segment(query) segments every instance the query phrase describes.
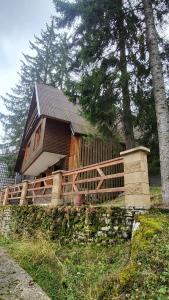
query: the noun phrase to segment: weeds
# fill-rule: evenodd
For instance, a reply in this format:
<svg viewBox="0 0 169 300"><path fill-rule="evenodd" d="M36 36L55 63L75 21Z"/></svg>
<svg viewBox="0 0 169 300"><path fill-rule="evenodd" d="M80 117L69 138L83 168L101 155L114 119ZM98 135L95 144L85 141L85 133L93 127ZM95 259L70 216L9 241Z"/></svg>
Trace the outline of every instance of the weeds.
<svg viewBox="0 0 169 300"><path fill-rule="evenodd" d="M98 289L98 284L104 276L115 272L125 265L129 257L129 244L114 245L110 247L93 245L61 245L58 243L52 243L46 240L40 234L36 240L24 238L22 240L14 239L13 240L1 238L0 245L7 248L10 253L19 263L47 293L52 299L59 300L78 300L85 299L83 300L97 299Z"/></svg>
<svg viewBox="0 0 169 300"><path fill-rule="evenodd" d="M169 299L169 215L153 212L150 214L146 214L138 218L141 224L139 230L135 234L132 243L130 259L126 265L112 277L108 280L107 276L103 278L98 299L102 300L117 299L145 299L162 300Z"/></svg>

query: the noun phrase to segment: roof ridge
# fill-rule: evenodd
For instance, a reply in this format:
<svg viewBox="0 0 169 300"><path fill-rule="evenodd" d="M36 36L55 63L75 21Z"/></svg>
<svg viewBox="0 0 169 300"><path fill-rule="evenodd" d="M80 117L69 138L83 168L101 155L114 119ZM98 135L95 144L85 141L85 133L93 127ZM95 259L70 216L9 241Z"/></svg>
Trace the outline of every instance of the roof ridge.
<svg viewBox="0 0 169 300"><path fill-rule="evenodd" d="M42 86L51 88L57 90L61 91L63 94L63 90L59 89L61 88L55 87L53 86L45 83L41 83L35 82L37 86L38 85L42 85Z"/></svg>

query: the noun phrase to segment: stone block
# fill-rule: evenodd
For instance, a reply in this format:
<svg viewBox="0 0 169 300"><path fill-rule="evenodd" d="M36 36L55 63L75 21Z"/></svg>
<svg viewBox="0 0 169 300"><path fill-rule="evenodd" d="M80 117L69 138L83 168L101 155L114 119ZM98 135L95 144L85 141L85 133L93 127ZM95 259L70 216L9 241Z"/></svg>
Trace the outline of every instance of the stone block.
<svg viewBox="0 0 169 300"><path fill-rule="evenodd" d="M124 169L125 174L129 173L142 172L147 171L147 161L143 160L140 160L133 162L134 161L130 162L125 162Z"/></svg>
<svg viewBox="0 0 169 300"><path fill-rule="evenodd" d="M132 173L131 174L129 173L125 174L124 177L125 185L129 184L144 183L148 183L148 172L136 172Z"/></svg>
<svg viewBox="0 0 169 300"><path fill-rule="evenodd" d="M125 199L125 203L126 207L130 207L141 208L149 209L150 207L150 195L134 195L134 198L133 195L127 195L126 193Z"/></svg>
<svg viewBox="0 0 169 300"><path fill-rule="evenodd" d="M129 162L133 162L141 160L147 160L147 153L151 152L150 151L149 149L145 147L139 146L140 147L136 147L125 151L123 151L119 154L123 157L125 157L126 163Z"/></svg>
<svg viewBox="0 0 169 300"><path fill-rule="evenodd" d="M125 187L125 193L126 195L130 195L134 194L136 195L138 194L149 195L149 184L147 183L128 183L130 184L126 184Z"/></svg>

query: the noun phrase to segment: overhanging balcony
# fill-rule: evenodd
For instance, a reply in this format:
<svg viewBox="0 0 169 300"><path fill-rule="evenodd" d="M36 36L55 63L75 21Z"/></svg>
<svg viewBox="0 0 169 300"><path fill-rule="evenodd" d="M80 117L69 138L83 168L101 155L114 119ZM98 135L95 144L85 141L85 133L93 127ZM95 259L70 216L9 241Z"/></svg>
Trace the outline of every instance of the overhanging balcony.
<svg viewBox="0 0 169 300"><path fill-rule="evenodd" d="M57 163L58 162L63 158L66 156L64 155L47 152L42 152L38 157L23 173L23 175L37 176L42 173L50 167Z"/></svg>

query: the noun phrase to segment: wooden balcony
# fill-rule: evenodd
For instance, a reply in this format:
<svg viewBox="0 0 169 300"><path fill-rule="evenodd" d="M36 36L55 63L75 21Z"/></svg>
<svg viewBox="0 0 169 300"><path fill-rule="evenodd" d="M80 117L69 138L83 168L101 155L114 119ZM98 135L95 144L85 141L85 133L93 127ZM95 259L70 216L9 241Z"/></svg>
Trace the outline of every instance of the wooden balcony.
<svg viewBox="0 0 169 300"><path fill-rule="evenodd" d="M21 169L21 173L24 175L37 176L46 170L50 167L58 162L67 155L69 151L70 137L70 132L69 127L67 123L62 123L55 120L50 119L42 118L37 125L26 145Z"/></svg>

